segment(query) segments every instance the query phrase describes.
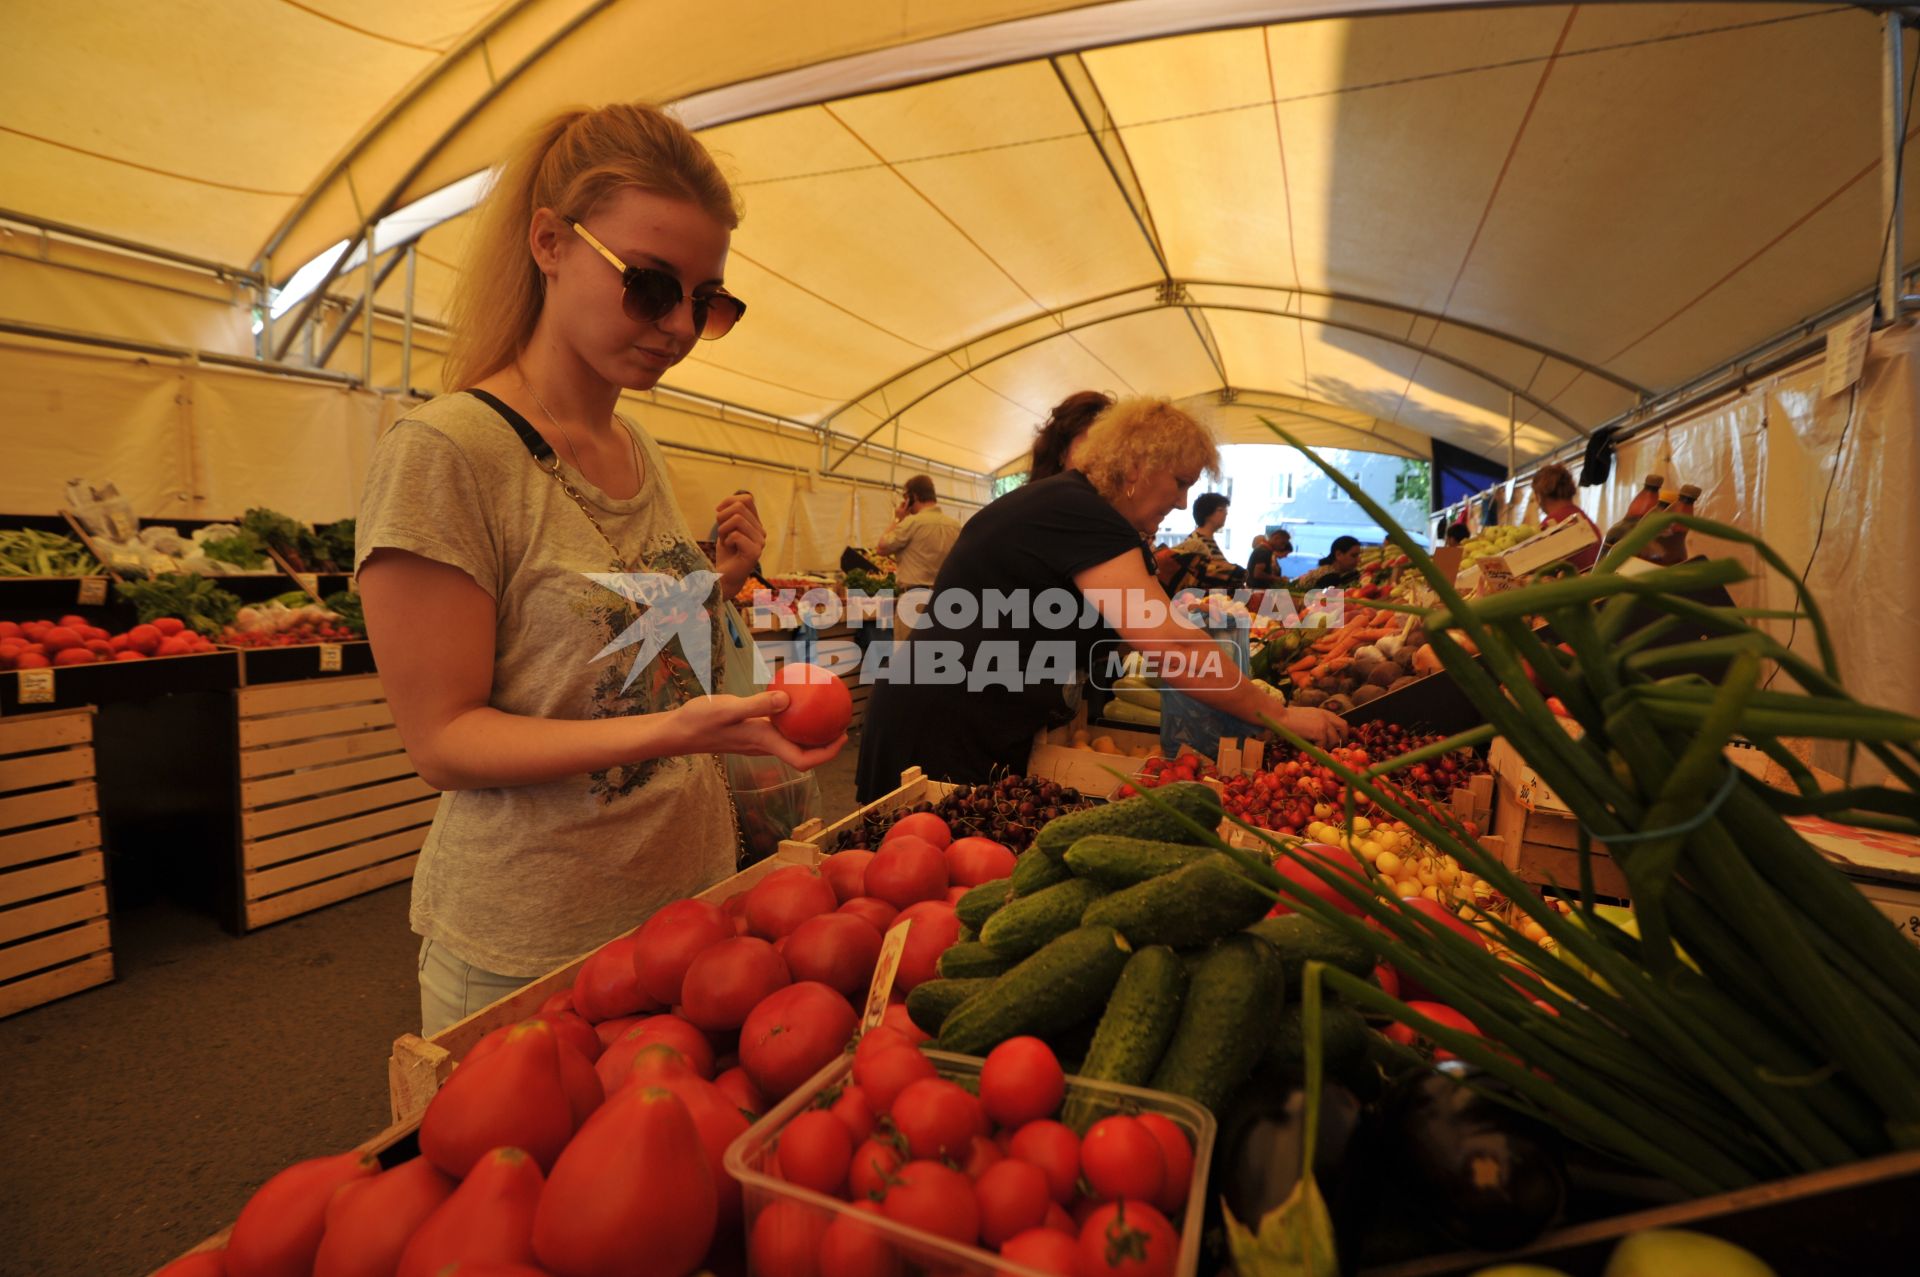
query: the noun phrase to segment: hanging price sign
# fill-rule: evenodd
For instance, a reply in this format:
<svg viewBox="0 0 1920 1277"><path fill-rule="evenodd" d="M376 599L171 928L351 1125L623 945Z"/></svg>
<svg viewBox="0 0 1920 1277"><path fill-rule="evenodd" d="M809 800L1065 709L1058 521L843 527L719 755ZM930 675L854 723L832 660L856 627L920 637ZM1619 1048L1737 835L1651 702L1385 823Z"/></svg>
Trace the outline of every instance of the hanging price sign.
<svg viewBox="0 0 1920 1277"><path fill-rule="evenodd" d="M886 933L866 1001L862 1024L863 1033L879 1026L888 1006L892 988L912 922L910 918L894 926Z"/></svg>
<svg viewBox="0 0 1920 1277"><path fill-rule="evenodd" d="M336 643L324 643L319 645L319 668L321 672L339 672L342 667L342 646Z"/></svg>

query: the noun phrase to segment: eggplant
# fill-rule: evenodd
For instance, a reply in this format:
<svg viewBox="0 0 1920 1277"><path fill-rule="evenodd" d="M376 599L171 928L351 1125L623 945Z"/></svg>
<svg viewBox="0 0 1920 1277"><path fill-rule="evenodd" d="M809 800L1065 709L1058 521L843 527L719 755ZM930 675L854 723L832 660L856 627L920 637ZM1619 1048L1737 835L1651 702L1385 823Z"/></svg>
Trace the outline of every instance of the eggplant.
<svg viewBox="0 0 1920 1277"><path fill-rule="evenodd" d="M1566 1205L1567 1185L1564 1156L1556 1133L1485 1093L1499 1086L1492 1077L1452 1064L1402 1080L1389 1094L1384 1111L1385 1144L1390 1163L1397 1168L1404 1200L1420 1205L1437 1229L1458 1244L1491 1251L1514 1249L1537 1239L1559 1219Z"/></svg>
<svg viewBox="0 0 1920 1277"><path fill-rule="evenodd" d="M1250 1089L1228 1113L1217 1140L1210 1182L1233 1216L1251 1228L1289 1197L1300 1178L1305 1124L1304 1091L1297 1087L1285 1090ZM1325 1198L1333 1200L1343 1159L1360 1126L1363 1108L1357 1097L1343 1086L1324 1082L1314 1170Z"/></svg>

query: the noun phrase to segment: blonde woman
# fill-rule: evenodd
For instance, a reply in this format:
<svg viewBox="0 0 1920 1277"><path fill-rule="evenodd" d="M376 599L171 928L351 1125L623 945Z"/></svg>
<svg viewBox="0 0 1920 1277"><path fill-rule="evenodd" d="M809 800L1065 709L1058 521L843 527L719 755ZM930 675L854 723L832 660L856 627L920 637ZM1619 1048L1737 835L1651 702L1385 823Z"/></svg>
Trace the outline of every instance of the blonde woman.
<svg viewBox="0 0 1920 1277"><path fill-rule="evenodd" d="M1066 690L1122 641L1159 660L1193 654L1206 636L1170 612L1146 546L1168 513L1187 505L1190 486L1219 466L1219 453L1205 427L1165 399L1121 399L1100 414L1076 446L1074 468L1015 489L969 519L942 567L922 623L884 671L879 666L862 736L858 782L863 801L892 789L904 767L918 765L937 778L979 783L1002 771L1023 771L1035 732L1066 714ZM1229 664L1168 673L1164 681L1207 705L1253 723L1270 716L1310 739L1328 744L1345 737L1345 722L1318 709L1284 709Z"/></svg>
<svg viewBox="0 0 1920 1277"><path fill-rule="evenodd" d="M419 935L423 1025L428 1034L630 927L660 905L699 890L734 870L737 836L719 753L772 754L805 769L834 756L840 744L802 751L779 736L768 721L786 695L710 696L722 650L714 609L743 583L766 539L750 496L734 495L716 509L717 556L707 561L673 498L659 447L615 408L622 389L648 390L702 340L723 337L746 311L723 281L737 210L729 184L697 139L654 107L620 105L559 115L512 155L481 211L455 305L444 395L412 411L380 440L358 522L358 577L370 636L401 739L415 768L444 795L415 871L410 923ZM655 634L696 640L633 644L602 656L647 609L588 575L601 574L686 619ZM699 605L705 604L708 644L697 642Z"/></svg>

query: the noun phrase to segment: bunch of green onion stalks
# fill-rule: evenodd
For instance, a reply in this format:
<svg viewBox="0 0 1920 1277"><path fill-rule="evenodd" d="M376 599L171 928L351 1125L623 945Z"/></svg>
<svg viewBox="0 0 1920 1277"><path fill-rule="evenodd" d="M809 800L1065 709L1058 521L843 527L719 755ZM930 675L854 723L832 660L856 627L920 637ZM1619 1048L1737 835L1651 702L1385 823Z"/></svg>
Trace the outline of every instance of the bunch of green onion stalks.
<svg viewBox="0 0 1920 1277"><path fill-rule="evenodd" d="M1256 856L1218 843L1285 902L1363 943L1470 1019L1485 1039L1431 1021L1364 980L1321 966L1324 987L1363 1009L1397 1020L1506 1084L1492 1093L1583 1142L1702 1195L1920 1145L1920 952L1784 820L1807 812L1880 828L1920 832L1920 720L1858 702L1840 685L1829 631L1815 601L1773 550L1740 529L1692 516L1649 516L1585 576L1562 575L1469 604L1377 502L1271 422L1281 440L1300 449L1386 529L1439 596L1424 626L1450 675L1485 717L1487 725L1357 772L1275 725L1277 731L1364 795L1498 890L1548 935L1536 944L1499 916L1484 919L1518 963L1505 960L1430 917L1398 907L1340 868L1303 858L1313 873L1363 912L1357 918L1276 874ZM1384 774L1503 735L1573 812L1581 828L1579 898L1570 916L1554 910L1445 812L1431 815L1375 782ZM1796 587L1799 613L1818 639L1819 665L1801 659L1750 623L1764 612L1704 606L1681 595L1746 579L1742 563L1718 557L1624 577L1617 568L1676 521L1699 537L1748 545ZM1781 737L1843 739L1871 751L1903 789L1870 785L1824 794ZM1604 843L1628 881L1640 936L1614 926L1594 912L1589 838ZM1736 738L1758 747L1792 773L1800 793L1777 792L1737 769L1723 753ZM1545 698L1556 695L1585 731L1578 740L1557 724ZM1762 691L1769 660L1801 690ZM1530 618L1544 619L1574 654L1548 648ZM1627 634L1635 610L1652 609L1660 619ZM1661 644L1677 624L1708 638ZM1718 683L1674 669L1721 668ZM1472 640L1485 668L1451 634Z"/></svg>

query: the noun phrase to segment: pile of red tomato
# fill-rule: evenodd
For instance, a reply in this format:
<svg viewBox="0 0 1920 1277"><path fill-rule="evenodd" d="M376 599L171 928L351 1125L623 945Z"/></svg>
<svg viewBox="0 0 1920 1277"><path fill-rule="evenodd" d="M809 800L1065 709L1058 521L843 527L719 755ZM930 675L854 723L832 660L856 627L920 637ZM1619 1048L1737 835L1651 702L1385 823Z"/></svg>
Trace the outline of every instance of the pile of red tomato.
<svg viewBox="0 0 1920 1277"><path fill-rule="evenodd" d="M760 1115L846 1051L888 927L911 920L883 1026L898 1041L924 1041L899 1000L935 973L938 958L960 933L952 901L967 888L1011 873L1013 854L985 838L950 841L943 821L925 814L903 820L878 850L840 852L815 868L781 867L719 904L697 898L674 902L582 963L571 989L553 996L528 1021L496 1030L474 1046L431 1102L420 1124L418 1157L387 1170L354 1153L311 1159L284 1170L259 1189L242 1210L225 1250L190 1256L161 1271L168 1277L530 1277L589 1277L640 1271L665 1277L692 1272L741 1244L740 1186L723 1172L723 1151Z"/></svg>
<svg viewBox="0 0 1920 1277"><path fill-rule="evenodd" d="M883 1027L863 1037L854 1055L850 1080L782 1128L767 1170L797 1186L851 1202L851 1211L832 1212L800 1201L775 1200L759 1211L749 1231L749 1263L755 1277L900 1277L910 1262L938 1272L953 1261L927 1246L903 1255L890 1235L868 1221L877 1217L963 1247L985 1247L1007 1260L1056 1277L1172 1277L1179 1249L1178 1219L1191 1189L1195 1155L1184 1130L1162 1114L1113 1115L1094 1122L1082 1137L1057 1120L1065 1094L1065 1075L1051 1048L1035 1037L1019 1037L1000 1044L984 1060L976 1094L939 1072L908 1036Z"/></svg>
<svg viewBox="0 0 1920 1277"><path fill-rule="evenodd" d="M74 614L55 622L42 620L24 622L0 621L0 670L49 668L202 653L214 650L214 645L176 618L160 618L151 623L137 625L117 635Z"/></svg>

